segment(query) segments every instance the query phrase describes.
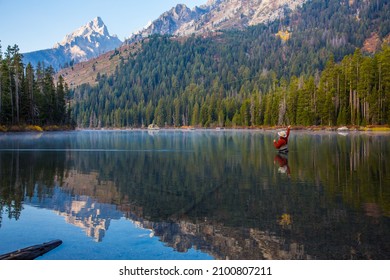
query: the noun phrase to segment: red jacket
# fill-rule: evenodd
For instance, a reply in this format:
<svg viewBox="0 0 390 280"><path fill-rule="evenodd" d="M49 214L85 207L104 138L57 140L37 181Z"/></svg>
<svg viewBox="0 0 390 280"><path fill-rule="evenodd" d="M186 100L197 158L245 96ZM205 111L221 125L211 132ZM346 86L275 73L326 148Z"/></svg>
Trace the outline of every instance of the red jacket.
<svg viewBox="0 0 390 280"><path fill-rule="evenodd" d="M288 144L288 138L290 133L290 129L289 127L287 128L286 137L280 137L278 141L274 141L273 143L276 149L279 149L285 146L287 147L286 145Z"/></svg>

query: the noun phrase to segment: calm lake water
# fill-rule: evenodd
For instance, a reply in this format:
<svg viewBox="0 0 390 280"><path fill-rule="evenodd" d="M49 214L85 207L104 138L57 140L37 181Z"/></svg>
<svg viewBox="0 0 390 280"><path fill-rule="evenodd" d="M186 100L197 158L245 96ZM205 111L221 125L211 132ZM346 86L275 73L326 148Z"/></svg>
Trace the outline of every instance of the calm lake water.
<svg viewBox="0 0 390 280"><path fill-rule="evenodd" d="M0 134L0 254L56 239L62 239L64 244L38 259L136 259L140 260L161 259L390 259L390 134L372 134L353 132L342 135L335 132L313 132L291 131L288 156L278 155L271 143L277 132L215 130L161 130L157 131L79 131L63 133Z"/></svg>

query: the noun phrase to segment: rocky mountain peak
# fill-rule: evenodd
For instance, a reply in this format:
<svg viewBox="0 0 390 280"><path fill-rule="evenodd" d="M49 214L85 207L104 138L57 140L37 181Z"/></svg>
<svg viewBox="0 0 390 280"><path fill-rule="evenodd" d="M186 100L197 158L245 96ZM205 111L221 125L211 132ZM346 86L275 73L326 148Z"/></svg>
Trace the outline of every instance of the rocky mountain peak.
<svg viewBox="0 0 390 280"><path fill-rule="evenodd" d="M127 42L130 43L142 39L154 34L168 35L173 34L184 24L187 22L198 19L200 15L204 13L202 9L196 9L192 10L183 4L179 4L174 7L168 11L164 13L157 19L149 24L143 29L131 35Z"/></svg>
<svg viewBox="0 0 390 280"><path fill-rule="evenodd" d="M67 34L61 42L55 44L52 49L41 50L24 54L24 62L26 63L30 62L34 67L39 61L52 66L57 70L65 64L72 62L76 63L87 60L114 49L120 46L123 43L114 35L110 35L106 26L100 17L95 18L71 33Z"/></svg>
<svg viewBox="0 0 390 280"><path fill-rule="evenodd" d="M128 42L132 42L147 37L153 34L166 34L184 36L192 34L196 34L226 29L242 29L248 26L269 22L283 16L287 10L294 10L308 0L208 0L206 4L191 10L183 4L180 4L163 14L144 29L131 36Z"/></svg>
<svg viewBox="0 0 390 280"><path fill-rule="evenodd" d="M112 38L110 37L116 38L116 36L110 36L107 28L103 21L100 17L96 17L96 18L86 24L86 25L82 26L73 32L69 34L67 34L61 42L54 45L54 48L59 48L57 47L69 45L73 43L78 40L83 39L87 40L89 42L95 41L99 38Z"/></svg>

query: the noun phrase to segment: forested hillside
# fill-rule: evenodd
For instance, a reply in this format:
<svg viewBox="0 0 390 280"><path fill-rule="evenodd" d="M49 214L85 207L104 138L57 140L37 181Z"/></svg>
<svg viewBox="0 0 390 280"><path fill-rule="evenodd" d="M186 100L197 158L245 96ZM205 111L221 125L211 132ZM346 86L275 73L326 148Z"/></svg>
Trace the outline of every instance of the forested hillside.
<svg viewBox="0 0 390 280"><path fill-rule="evenodd" d="M244 31L229 31L202 37L178 38L156 36L144 41L142 49L135 58L120 64L114 75L109 77L97 75L100 83L94 87L87 85L80 86L74 92L74 113L78 125L84 127L139 127L153 122L161 126L180 126L185 125L206 126L253 126L285 124L302 125L344 125L389 124L390 80L390 50L386 43L380 44L376 54L366 53L360 50L367 39L375 34L382 43L387 40L390 29L388 0L360 1L313 0L282 20L265 25L254 26Z"/></svg>
<svg viewBox="0 0 390 280"><path fill-rule="evenodd" d="M18 130L27 125L39 125L43 126L62 125L67 125L71 124L69 103L67 107L66 101L70 99L68 97L69 91L66 84L61 77L55 86L54 81L54 71L52 67L45 68L39 63L35 70L29 63L25 68L22 62L22 56L17 45L7 47L3 57L0 44L0 131L5 130L9 127L13 130ZM34 129L40 129L38 126Z"/></svg>

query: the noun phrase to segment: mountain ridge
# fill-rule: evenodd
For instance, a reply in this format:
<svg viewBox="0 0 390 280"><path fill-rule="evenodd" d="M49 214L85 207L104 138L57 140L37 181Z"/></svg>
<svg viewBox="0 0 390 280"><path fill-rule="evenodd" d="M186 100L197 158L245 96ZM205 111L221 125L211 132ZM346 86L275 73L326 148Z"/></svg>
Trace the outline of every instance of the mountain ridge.
<svg viewBox="0 0 390 280"><path fill-rule="evenodd" d="M85 62L79 67L66 68L58 72L56 76L62 75L66 82L73 88L78 86L85 82L93 85L97 83L96 74L99 72L101 76L106 75L112 75L116 66L120 64L118 58L123 57L126 61L131 53L133 59L142 48L142 43L131 43L127 40L128 50L129 52L118 49L118 53L114 56L112 52L108 55L102 55L92 60ZM273 36L280 37L284 44L283 50L290 44L288 40L296 41L297 40L303 40L297 31L302 28L309 28L314 31L305 35L311 37L317 33L318 26L312 26L312 21L319 15L315 15L307 22L301 20L301 13L308 8L303 8L308 3L304 3L301 9L297 9L289 15L290 19L280 20L278 22L279 29L275 29ZM324 41L319 34L318 43L314 42L314 38L310 38L310 44L319 44L319 42L326 43L325 41L331 42L336 51L336 59L340 60L344 54L338 54L345 47L350 48L347 44L346 35L336 34L329 33L330 24L323 27L326 31L322 36L331 37ZM390 35L386 37L382 34L380 37L377 30L371 34L372 39L368 36L364 38L359 46L364 51L374 53L380 49L380 45L384 42L390 42ZM178 19L191 10L184 5L178 5L163 14L166 17L173 13L177 14L176 18ZM222 32L210 32L201 36L204 37L214 37L220 41ZM172 39L182 42L187 40L188 36L174 36ZM222 0L209 0L207 4L212 5L216 2L225 2ZM282 51L281 56L286 61L286 54ZM110 65L109 71L107 71L108 67L100 67L103 65ZM296 56L296 54L292 53L288 56ZM201 9L205 6L193 8ZM357 1L353 1L354 3L350 2L352 6ZM311 53L307 48L306 53ZM87 78L88 74L93 76ZM141 35L138 39L144 38ZM317 64L313 67L321 66ZM96 68L91 66L96 64ZM323 6L327 7L328 3Z"/></svg>
<svg viewBox="0 0 390 280"><path fill-rule="evenodd" d="M126 40L127 44L141 40L155 34L163 35L186 36L193 34L198 34L214 32L221 30L232 29L243 29L250 26L271 21L285 16L288 11L294 10L308 0L247 0L243 1L237 0L209 0L206 4L191 9L183 4L178 4L162 14L155 20L151 22L141 30L132 34L130 38ZM40 62L46 65L52 65L56 71L70 65L91 59L120 47L123 43L114 35L110 35L106 26L100 16L96 18L72 32L66 35L62 41L57 43L51 48L24 53L24 57L23 62L26 64L31 63L34 68Z"/></svg>
<svg viewBox="0 0 390 280"><path fill-rule="evenodd" d="M308 0L247 0L243 1L239 0L209 0L206 4L199 7L195 7L191 10L185 4L179 4L163 14L143 29L133 34L126 40L127 44L155 34L164 35L187 36L193 34L197 34L213 32L229 29L241 29L262 23L266 23L285 16L287 12L293 11Z"/></svg>

